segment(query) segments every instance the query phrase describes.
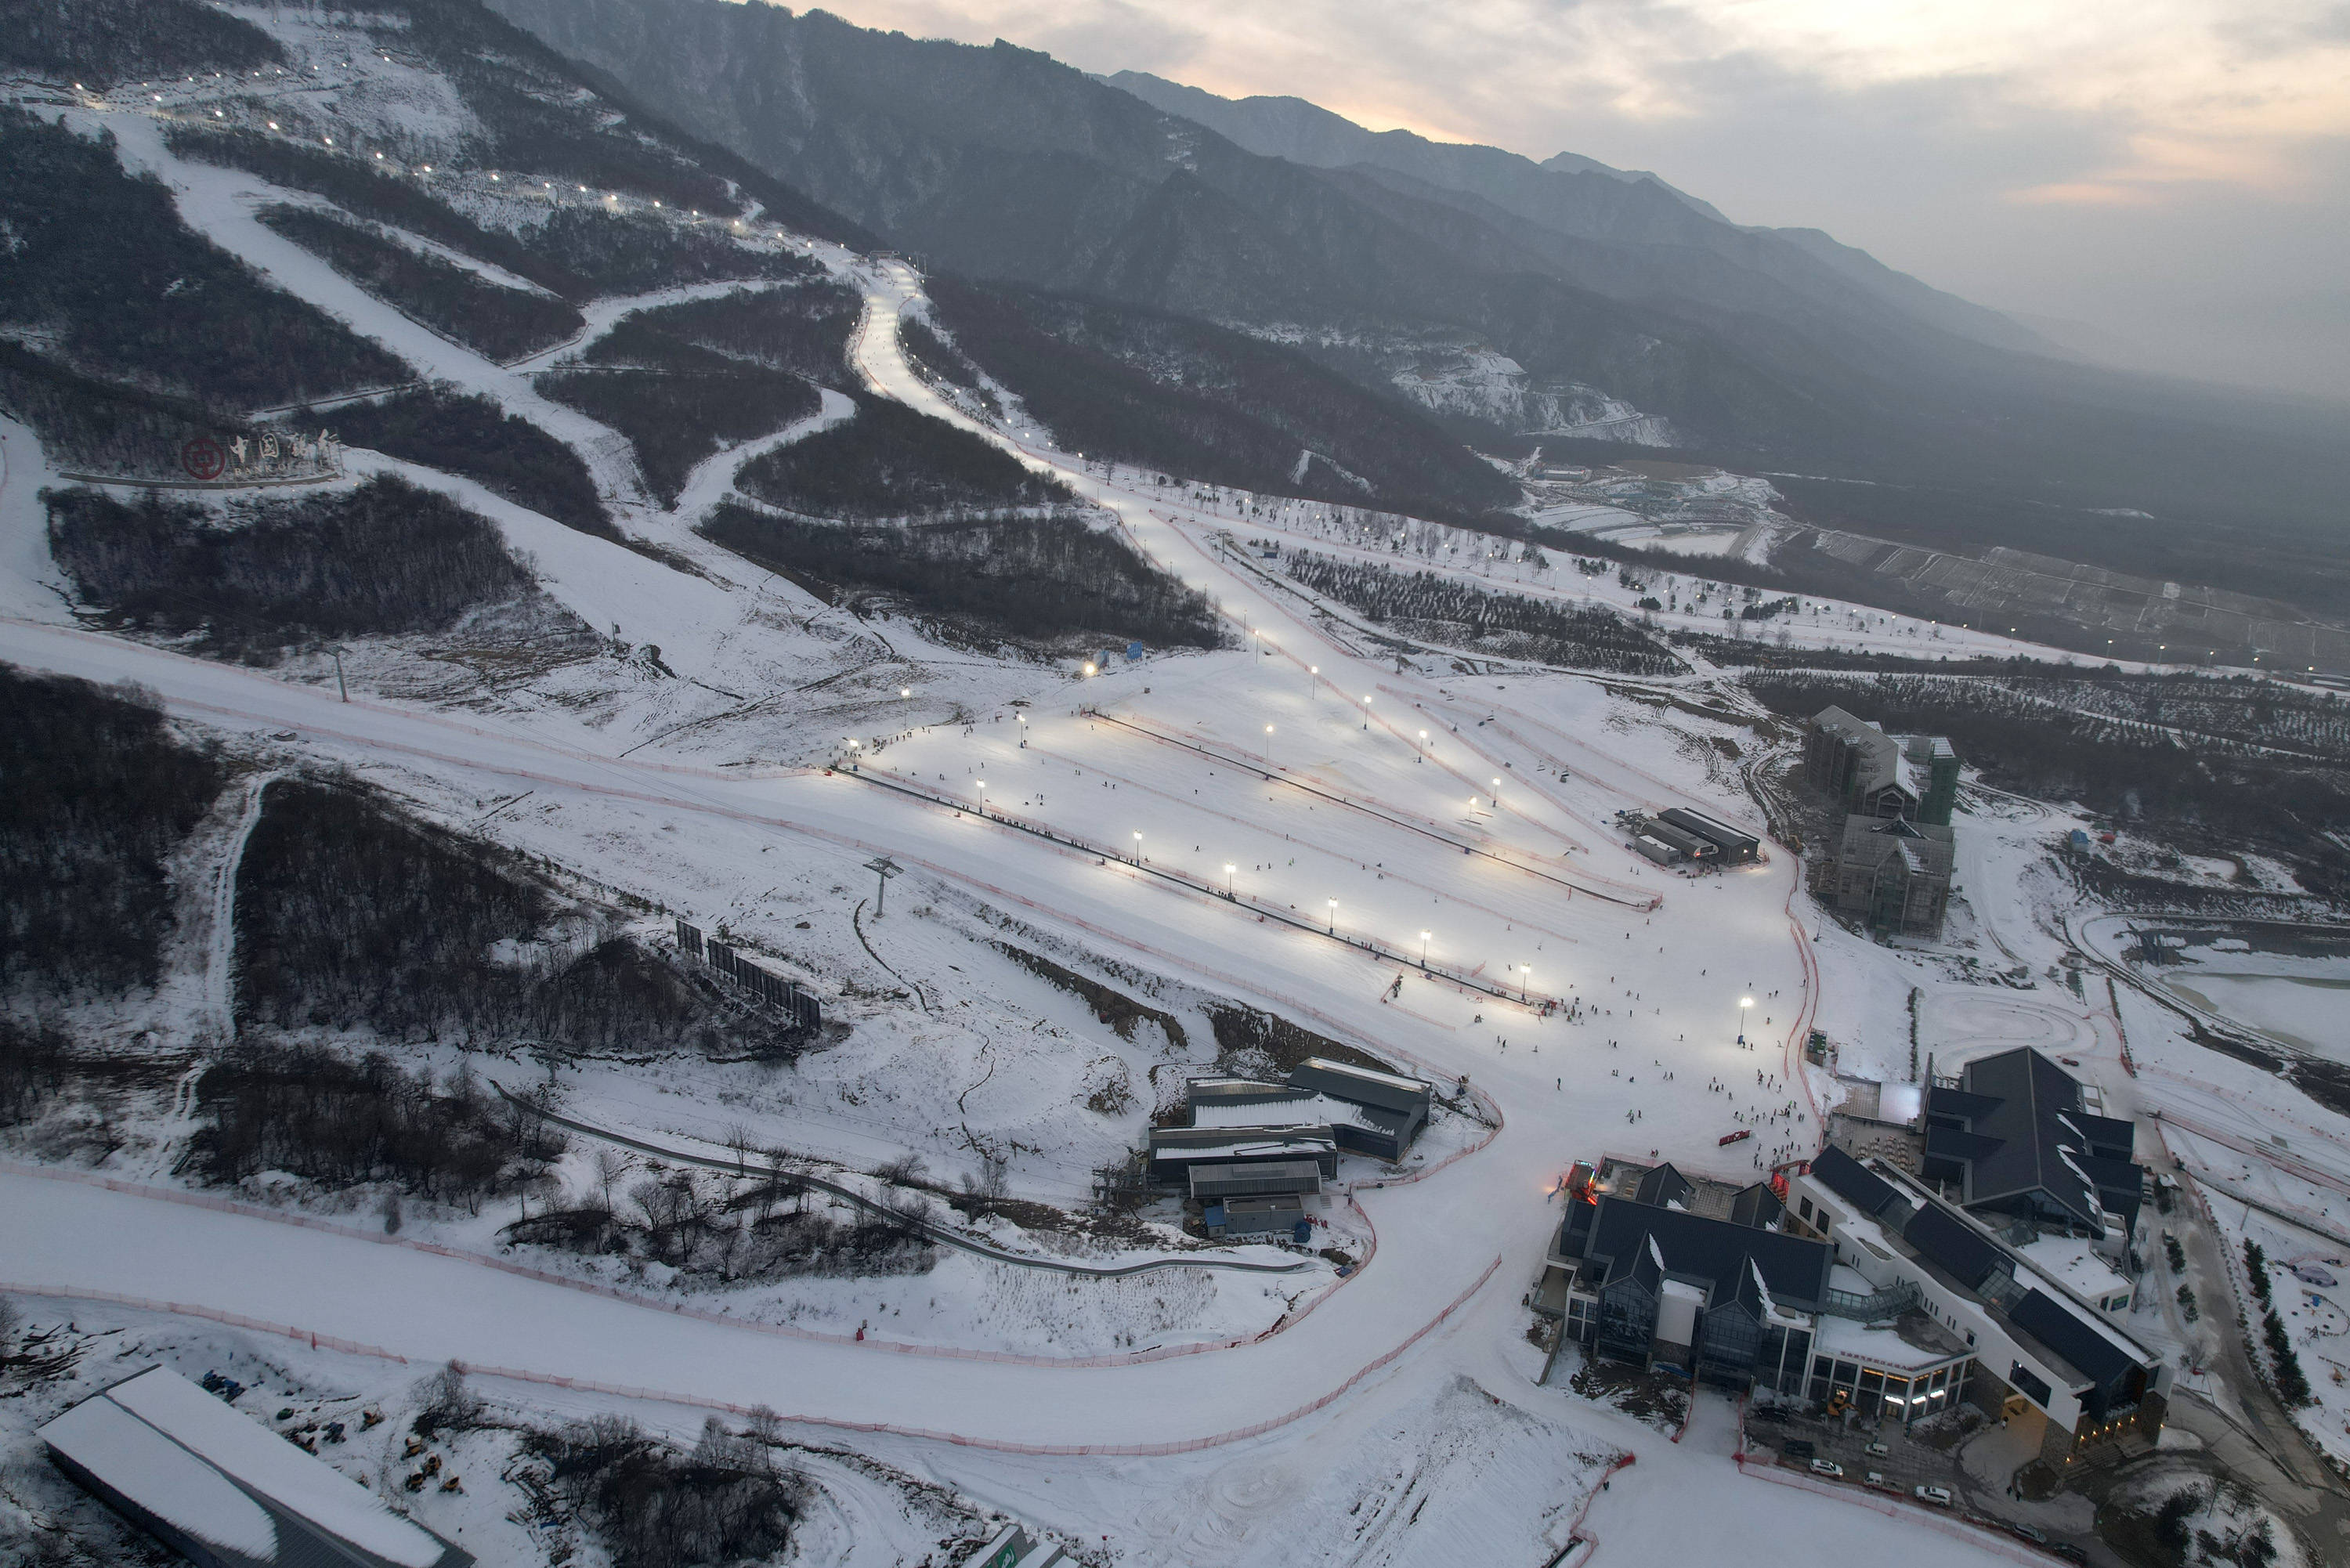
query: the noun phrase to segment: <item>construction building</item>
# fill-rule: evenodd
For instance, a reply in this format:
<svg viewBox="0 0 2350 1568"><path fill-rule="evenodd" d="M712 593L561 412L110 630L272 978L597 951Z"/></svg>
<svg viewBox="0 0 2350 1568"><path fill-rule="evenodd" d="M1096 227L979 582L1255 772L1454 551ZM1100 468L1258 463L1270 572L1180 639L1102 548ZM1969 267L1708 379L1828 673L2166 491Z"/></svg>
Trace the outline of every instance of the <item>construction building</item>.
<svg viewBox="0 0 2350 1568"><path fill-rule="evenodd" d="M1881 934L1938 938L1946 916L1954 865L1953 814L1961 767L1954 747L1943 737L1894 735L1833 705L1814 717L1805 741L1805 777L1811 786L1838 802L1846 813L1832 855L1814 869L1813 889L1825 903Z"/></svg>
<svg viewBox="0 0 2350 1568"><path fill-rule="evenodd" d="M1951 890L1955 852L1953 829L1918 824L1902 816L1885 818L1854 813L1846 816L1835 856L1825 869L1820 891L1834 909L1858 917L1868 929L1881 933L1934 938L1940 934Z"/></svg>

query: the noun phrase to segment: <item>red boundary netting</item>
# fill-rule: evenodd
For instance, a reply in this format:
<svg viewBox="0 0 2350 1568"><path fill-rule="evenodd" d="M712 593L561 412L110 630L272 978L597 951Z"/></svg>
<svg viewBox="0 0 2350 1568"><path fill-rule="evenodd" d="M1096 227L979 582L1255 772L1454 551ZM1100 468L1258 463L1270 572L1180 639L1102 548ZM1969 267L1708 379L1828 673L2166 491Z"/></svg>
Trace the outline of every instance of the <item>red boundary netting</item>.
<svg viewBox="0 0 2350 1568"><path fill-rule="evenodd" d="M1360 1277L1378 1248L1376 1228L1349 1193L1347 1201L1367 1226L1369 1249L1354 1273L1319 1293L1305 1308L1256 1333L1217 1341L1167 1346L1116 1355L1051 1357L1012 1352L890 1342L764 1323L626 1291L602 1282L569 1277L491 1255L294 1214L205 1194L147 1186L87 1172L52 1169L0 1158L0 1172L97 1187L123 1194L315 1231L344 1239L404 1249L485 1268L541 1283L573 1290L648 1310L774 1336L902 1355L1055 1368L1107 1368L1240 1348L1264 1341L1296 1325L1344 1285Z"/></svg>
<svg viewBox="0 0 2350 1568"><path fill-rule="evenodd" d="M1391 1365L1459 1311L1498 1271L1503 1260L1497 1256L1471 1285L1413 1334L1318 1397L1281 1415L1228 1431L1197 1438L1154 1444L1028 1444L902 1426L815 1416L785 1416L785 1422L840 1430L894 1436L1011 1453L1055 1457L1110 1456L1153 1457L1196 1451L1262 1435L1326 1408L1372 1375ZM95 1301L200 1318L307 1343L317 1347L406 1364L409 1358L378 1347L188 1303L171 1303L73 1286L4 1283L0 1290L28 1295ZM728 1413L748 1417L754 1407L648 1387L620 1385L452 1359L451 1365L470 1375Z"/></svg>

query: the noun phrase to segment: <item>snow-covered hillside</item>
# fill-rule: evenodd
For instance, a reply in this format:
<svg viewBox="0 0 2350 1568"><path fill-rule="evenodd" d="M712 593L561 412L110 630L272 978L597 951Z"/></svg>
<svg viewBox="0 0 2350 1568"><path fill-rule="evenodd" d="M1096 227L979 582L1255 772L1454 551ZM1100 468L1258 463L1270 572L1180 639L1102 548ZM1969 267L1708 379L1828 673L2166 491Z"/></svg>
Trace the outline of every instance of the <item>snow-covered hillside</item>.
<svg viewBox="0 0 2350 1568"><path fill-rule="evenodd" d="M536 425L586 470L611 531L576 527L452 467L357 447L303 493L342 496L390 474L484 518L535 587L440 629L310 639L247 661L83 603L52 551L44 491L63 482L28 423L0 421L0 661L153 693L180 737L214 749L228 781L172 862L178 933L145 992L48 1000L40 1011L120 1071L0 1135L0 1285L43 1339L20 1398L1 1399L2 1531L51 1532L91 1562L125 1550L107 1515L31 1459L33 1427L132 1363L223 1371L251 1389L239 1407L279 1428L374 1407L389 1425L326 1457L486 1562L597 1561L603 1548L554 1505L532 1432L617 1414L688 1446L708 1419L756 1430L809 1488L790 1563L947 1562L1014 1516L1094 1563L1813 1562L1825 1539L1843 1551L1969 1565L2016 1559L2003 1535L1744 1469L1731 1404L1710 1394L1670 1436L1553 1376L1526 1299L1556 1234L1562 1172L1612 1152L1748 1183L1816 1149L1846 1085L1804 1049L1819 1029L1845 1076L1915 1085L1918 1037L1942 1065L2018 1041L2079 1053L2116 1113L2210 1104L2183 1034L2055 980L2077 899L2046 859L2073 820L2035 805L1969 815L1962 906L1944 945L1876 945L1824 919L1749 787L1793 755L1794 734L1693 654L1657 674L1592 676L1386 631L1283 575L1289 549L1613 617L1721 635L1735 588L1700 575L1631 577L1453 526L1188 483L1070 453L994 383L946 388L911 363L899 327L927 315L920 271L785 224L729 181L741 217L477 157L481 119L449 69L362 17L242 8L295 62L278 76L19 97L161 182L193 233L443 387ZM278 780L358 780L404 814L541 869L570 901L538 941L567 952L609 937L665 956L683 919L817 996L827 1029L798 1054L750 1059L307 1023L282 1032L302 1046L390 1056L564 1130L546 1179L474 1203L262 1169L224 1190L203 1180L201 1082L236 1034L236 875ZM702 532L751 459L850 431L899 402L1067 487L1086 527L1207 597L1222 647L992 645L910 596L868 603L728 549ZM210 119L399 174L530 258L561 213L623 213L741 272L587 292L577 340L502 364L428 326L259 220L270 205L335 201L187 153L173 131ZM1431 1080L1436 1115L1396 1165L1351 1153L1309 1213L1313 1241L1211 1242L1170 1199L1106 1214L1094 1199L1199 1073L1275 1070L1263 1020ZM814 411L719 444L662 505L630 436L540 388L639 309L788 290L816 279L854 289L861 313ZM518 1222L643 1184L733 1213L790 1203L843 1222L902 1203L922 1231L869 1271L797 1255L750 1278L690 1251L564 1246ZM1563 431L1664 444L1664 424L1582 388L1534 388L1510 360L1467 353L1404 387L1433 409L1482 416L1513 397ZM2013 652L2020 643L1812 600L1765 624L1784 644L1859 652ZM1767 840L1756 863L1701 876L1653 865L1627 845L1617 814L1676 804L1748 826ZM460 1361L493 1415L437 1442L463 1491L403 1487L420 1378ZM230 534L276 489L255 483L172 492ZM521 295L542 286L428 235L398 238ZM2293 1113L2338 1147L2344 1120L2296 1102ZM1769 488L1723 483L1721 504L1766 507ZM2284 1094L2248 1067L2223 1092Z"/></svg>

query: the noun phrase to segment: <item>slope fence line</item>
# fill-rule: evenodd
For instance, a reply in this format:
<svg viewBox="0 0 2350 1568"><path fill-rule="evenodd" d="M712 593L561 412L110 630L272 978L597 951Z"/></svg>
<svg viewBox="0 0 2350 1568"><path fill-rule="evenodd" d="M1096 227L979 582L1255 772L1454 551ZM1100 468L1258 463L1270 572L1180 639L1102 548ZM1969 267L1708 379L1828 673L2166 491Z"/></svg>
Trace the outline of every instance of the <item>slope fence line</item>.
<svg viewBox="0 0 2350 1568"><path fill-rule="evenodd" d="M1085 715L1133 732L1155 742L1186 750L1242 773L1255 774L1269 783L1284 784L1320 799L1430 838L1467 854L1484 857L1574 893L1590 891L1559 876L1492 848L1477 846L1432 824L1368 804L1294 775L1285 769L1248 763L1244 757L1216 749L1205 742L1088 706L1082 711Z"/></svg>
<svg viewBox="0 0 2350 1568"><path fill-rule="evenodd" d="M1372 1376L1389 1366L1452 1317L1490 1281L1504 1261L1498 1254L1469 1286L1411 1334L1316 1398L1280 1415L1232 1430L1195 1438L1151 1444L1030 1444L898 1425L816 1416L785 1415L785 1422L845 1431L895 1436L1002 1452L1050 1457L1155 1457L1198 1451L1262 1435L1326 1408ZM312 1344L316 1347L408 1364L408 1356L327 1334L189 1303L163 1302L99 1290L48 1284L9 1283L0 1286L11 1293L51 1298L90 1300L200 1318ZM469 1375L751 1417L754 1406L645 1387L452 1359L450 1365Z"/></svg>
<svg viewBox="0 0 2350 1568"><path fill-rule="evenodd" d="M1530 990L1513 995L1510 989L1471 972L1413 958L1372 938L1338 934L1305 917L1253 897L1219 890L1209 881L1184 872L1132 859L1126 852L1099 846L994 806L976 806L881 770L858 767L844 775L963 814L1053 843L1066 850L1095 858L1222 903L1251 910L1260 917L1365 953L1376 960L1423 972L1503 1001L1535 1008ZM1545 1004L1562 1001L1544 993Z"/></svg>

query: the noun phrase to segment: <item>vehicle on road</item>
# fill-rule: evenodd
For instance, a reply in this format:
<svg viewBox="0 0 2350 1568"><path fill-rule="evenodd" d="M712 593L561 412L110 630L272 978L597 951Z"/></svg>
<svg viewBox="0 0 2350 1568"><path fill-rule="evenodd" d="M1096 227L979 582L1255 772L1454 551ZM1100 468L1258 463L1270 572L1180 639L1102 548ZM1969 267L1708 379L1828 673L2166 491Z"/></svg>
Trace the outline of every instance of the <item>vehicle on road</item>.
<svg viewBox="0 0 2350 1568"><path fill-rule="evenodd" d="M2090 1561L2085 1548L2071 1542L2053 1542L2047 1549L2059 1559L2071 1563L2085 1565Z"/></svg>
<svg viewBox="0 0 2350 1568"><path fill-rule="evenodd" d="M2050 1541L2045 1532L2033 1525L2020 1522L2009 1524L2007 1528L2018 1537L2037 1545L2046 1546Z"/></svg>
<svg viewBox="0 0 2350 1568"><path fill-rule="evenodd" d="M1935 1506L1950 1508L1954 1504L1953 1494L1946 1488L1934 1485L1919 1485L1914 1489L1913 1495L1918 1500Z"/></svg>
<svg viewBox="0 0 2350 1568"><path fill-rule="evenodd" d="M1814 1458L1810 1462L1809 1468L1814 1473L1825 1477L1839 1479L1844 1478L1845 1472L1841 1465L1833 1460Z"/></svg>
<svg viewBox="0 0 2350 1568"><path fill-rule="evenodd" d="M1865 1483L1869 1487L1885 1490L1898 1490L1898 1486L1890 1481L1882 1471L1870 1470L1866 1473Z"/></svg>
<svg viewBox="0 0 2350 1568"><path fill-rule="evenodd" d="M1865 1449L1865 1452L1871 1457L1889 1457L1889 1448L1885 1442L1869 1442Z"/></svg>
<svg viewBox="0 0 2350 1568"><path fill-rule="evenodd" d="M1790 1439L1784 1444L1783 1451L1791 1459L1808 1459L1814 1457L1816 1451L1814 1443L1807 1439Z"/></svg>

